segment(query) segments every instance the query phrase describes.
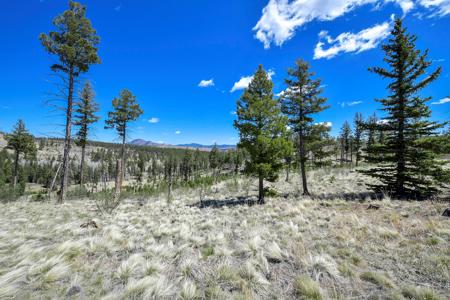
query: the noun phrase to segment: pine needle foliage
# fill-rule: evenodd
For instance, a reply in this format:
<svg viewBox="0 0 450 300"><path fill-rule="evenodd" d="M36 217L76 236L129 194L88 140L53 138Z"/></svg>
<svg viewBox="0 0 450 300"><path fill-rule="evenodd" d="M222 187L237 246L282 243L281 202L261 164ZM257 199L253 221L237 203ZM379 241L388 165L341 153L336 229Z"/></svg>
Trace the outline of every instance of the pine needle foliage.
<svg viewBox="0 0 450 300"><path fill-rule="evenodd" d="M383 143L379 143L372 146L366 160L376 166L362 172L379 180L380 184L370 185L374 190L386 192L398 198L422 199L432 196L439 192L439 187L449 178L448 173L442 169L442 163L437 160L437 154L433 149L427 139L438 135L438 131L445 125L430 120L431 111L426 102L432 98L419 95L420 91L438 78L441 72L441 67L431 72L428 70L432 63L427 58L429 50L421 51L416 48L416 36L408 33L401 20L397 18L389 40L383 47L385 54L384 60L389 68L375 67L369 70L390 81L388 86L389 94L386 98L376 100L382 104L386 117L374 126L383 133Z"/></svg>
<svg viewBox="0 0 450 300"><path fill-rule="evenodd" d="M283 113L288 117L290 127L297 137L298 141L296 147L298 152L302 177L303 195L309 195L307 183L306 170L307 153L306 149L308 141L316 140L324 132L328 130L325 126L319 126L314 123L314 115L328 108L325 104L327 99L320 96L323 91L321 87L321 79L312 79L315 74L310 71L310 67L308 63L302 60L297 60L294 68L288 70L288 77L285 81L287 88L281 98L282 108Z"/></svg>
<svg viewBox="0 0 450 300"><path fill-rule="evenodd" d="M280 105L273 95L273 84L268 75L261 65L260 65L251 82L237 103L237 119L234 123L235 128L239 130L240 140L238 147L245 149L248 152L249 158L246 162L244 172L249 175L254 175L258 177L259 181L259 194L258 199L260 204L264 204L264 180L272 181L276 180L283 165L282 159L288 142L285 138L285 134L287 122L285 117L281 115Z"/></svg>

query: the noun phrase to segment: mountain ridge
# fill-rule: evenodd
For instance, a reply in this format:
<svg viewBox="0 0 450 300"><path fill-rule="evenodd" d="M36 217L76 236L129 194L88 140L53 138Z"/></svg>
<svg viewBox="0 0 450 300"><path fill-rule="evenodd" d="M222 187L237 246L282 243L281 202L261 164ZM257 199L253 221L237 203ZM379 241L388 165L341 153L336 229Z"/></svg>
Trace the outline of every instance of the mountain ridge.
<svg viewBox="0 0 450 300"><path fill-rule="evenodd" d="M215 146L213 145L205 145L197 143L176 144L176 145L162 143L158 143L151 141L147 141L143 139L136 139L130 142L130 144L137 146L148 146L166 148L187 149L191 149L195 150L197 149L205 151L209 151ZM231 150L236 148L236 145L222 144L220 145L215 145L217 146L219 150L224 151Z"/></svg>

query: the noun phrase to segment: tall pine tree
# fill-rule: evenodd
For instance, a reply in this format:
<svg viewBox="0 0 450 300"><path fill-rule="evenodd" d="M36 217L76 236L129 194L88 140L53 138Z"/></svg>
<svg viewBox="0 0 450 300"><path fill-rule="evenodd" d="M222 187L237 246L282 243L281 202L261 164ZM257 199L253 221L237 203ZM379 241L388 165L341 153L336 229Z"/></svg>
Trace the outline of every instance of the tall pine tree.
<svg viewBox="0 0 450 300"><path fill-rule="evenodd" d="M99 110L99 105L94 101L95 94L91 84L88 80L84 86L80 94L80 101L76 103L75 113L74 118L74 125L78 127L78 131L76 135L76 141L77 145L81 147L82 151L81 155L80 172L80 185L83 185L84 181L85 161L85 152L88 139L89 130L91 125L99 120L99 117L95 115Z"/></svg>
<svg viewBox="0 0 450 300"><path fill-rule="evenodd" d="M421 198L431 196L438 192L438 188L445 178L446 174L436 159L436 155L429 143L423 141L427 138L436 135L438 129L444 125L430 120L431 112L426 103L431 97L421 97L418 92L438 78L441 72L441 67L430 72L431 61L427 60L428 50L423 52L417 49L415 44L417 37L408 33L404 27L401 19L396 19L389 41L383 48L385 55L384 61L388 64L388 68L374 67L369 70L391 81L388 86L389 94L386 98L377 100L381 103L386 114L384 122L380 122L375 126L384 133L384 142L373 147L369 162L377 165L363 173L376 178L382 183L371 185L376 190L386 191L397 198Z"/></svg>
<svg viewBox="0 0 450 300"><path fill-rule="evenodd" d="M361 159L362 154L361 153L363 140L364 122L362 114L358 112L355 116L354 121L354 139L355 159L355 165L358 166Z"/></svg>
<svg viewBox="0 0 450 300"><path fill-rule="evenodd" d="M129 90L125 89L121 91L120 96L113 99L112 103L113 107L113 111L108 112L108 118L105 122L105 129L115 129L122 140L121 153L122 176L124 176L126 172L125 153L126 141L129 127L129 123L136 120L143 114L143 110L142 110L137 102L136 97Z"/></svg>
<svg viewBox="0 0 450 300"><path fill-rule="evenodd" d="M268 75L261 65L260 65L248 87L240 98L237 103L237 120L235 120L234 125L239 131L240 139L239 146L246 150L249 154L249 158L246 162L244 171L248 174L257 176L259 181L259 189L258 204L265 204L264 180L275 181L283 165L282 158L288 141L285 139L284 135L286 128L286 119L281 114L279 103L274 99L273 90L273 84Z"/></svg>
<svg viewBox="0 0 450 300"><path fill-rule="evenodd" d="M20 154L29 155L34 155L37 151L33 136L27 130L23 121L19 120L15 126L13 132L5 136L7 143L7 148L14 150L14 160L12 176L13 176L12 181L13 188L15 189L18 181L19 165Z"/></svg>
<svg viewBox="0 0 450 300"><path fill-rule="evenodd" d="M326 130L325 126L315 127L313 115L318 113L328 108L324 103L328 100L320 95L322 91L320 79L313 79L314 74L310 70L309 64L302 60L297 60L295 67L288 70L289 78L285 80L287 87L281 98L283 112L288 118L290 127L298 138L298 143L296 146L298 153L301 171L303 191L303 195L309 195L306 173L306 165L307 157L306 144L308 139L317 137L317 131L320 129Z"/></svg>
<svg viewBox="0 0 450 300"><path fill-rule="evenodd" d="M59 58L59 62L51 66L52 71L64 74L65 78L64 80L67 98L67 105L65 111L66 122L65 127L65 137L63 161L62 166L61 189L58 201L61 204L64 200L67 192L69 181L69 161L71 146L71 129L72 121L74 85L77 78L81 73L86 73L89 69L90 65L100 63L100 60L97 54L97 46L99 39L90 21L86 16L86 7L74 1L69 1L69 9L64 12L53 20L53 24L56 28L56 31L51 31L48 35L44 33L40 35L40 39L44 47L50 54L54 54Z"/></svg>

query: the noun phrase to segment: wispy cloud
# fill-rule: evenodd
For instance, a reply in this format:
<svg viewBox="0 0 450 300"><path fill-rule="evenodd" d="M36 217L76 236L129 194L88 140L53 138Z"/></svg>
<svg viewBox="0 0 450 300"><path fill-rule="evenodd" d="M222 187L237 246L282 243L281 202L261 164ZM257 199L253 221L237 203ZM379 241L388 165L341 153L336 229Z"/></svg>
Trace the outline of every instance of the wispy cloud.
<svg viewBox="0 0 450 300"><path fill-rule="evenodd" d="M350 107L358 105L363 103L363 101L351 101L349 102L343 102L339 103L342 108L346 107Z"/></svg>
<svg viewBox="0 0 450 300"><path fill-rule="evenodd" d="M239 81L235 82L231 90L229 91L232 93L238 90L242 90L247 88L252 80L253 80L253 76L242 76ZM275 72L273 70L269 69L267 72L269 79L272 79L273 76L275 76Z"/></svg>
<svg viewBox="0 0 450 300"><path fill-rule="evenodd" d="M384 8L386 3L393 3L401 8L404 15L418 7L425 8L432 18L433 16L441 17L450 14L450 0L332 0L269 0L267 5L263 8L261 17L253 29L255 32L255 38L262 42L264 46L267 50L273 44L277 46L281 46L295 35L296 30L303 27L307 24L314 21L330 21L347 14L365 5L371 5L378 10Z"/></svg>
<svg viewBox="0 0 450 300"><path fill-rule="evenodd" d="M175 132L176 135L180 135L181 133L182 132L178 130L176 131Z"/></svg>
<svg viewBox="0 0 450 300"><path fill-rule="evenodd" d="M450 103L450 97L445 97L447 98L440 99L440 100L436 102L435 102L430 103L434 105L439 105L443 104Z"/></svg>
<svg viewBox="0 0 450 300"><path fill-rule="evenodd" d="M122 3L121 3L115 7L114 10L118 12L121 11L122 5Z"/></svg>
<svg viewBox="0 0 450 300"><path fill-rule="evenodd" d="M334 57L340 53L346 53L350 52L359 53L377 47L380 42L389 36L391 28L390 22L385 22L385 23L373 26L373 27L365 29L355 34L348 32L342 33L335 38L331 38L326 30L319 33L319 41L316 46L314 52L314 59L319 59L324 58L329 59Z"/></svg>
<svg viewBox="0 0 450 300"><path fill-rule="evenodd" d="M198 85L199 87L204 88L209 87L213 87L215 84L213 79L209 79L211 80L201 80L199 84Z"/></svg>
<svg viewBox="0 0 450 300"><path fill-rule="evenodd" d="M450 0L418 0L419 4L424 7L429 9L432 10L432 16L437 16L441 17L450 14Z"/></svg>
<svg viewBox="0 0 450 300"><path fill-rule="evenodd" d="M154 124L161 122L160 121L160 119L155 117L153 117L149 119L148 122Z"/></svg>

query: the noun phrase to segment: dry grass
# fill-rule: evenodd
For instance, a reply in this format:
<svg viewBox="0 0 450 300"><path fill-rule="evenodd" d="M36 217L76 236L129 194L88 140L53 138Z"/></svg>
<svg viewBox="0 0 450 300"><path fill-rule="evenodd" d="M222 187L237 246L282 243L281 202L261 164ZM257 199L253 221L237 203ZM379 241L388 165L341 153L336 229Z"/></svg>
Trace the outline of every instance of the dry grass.
<svg viewBox="0 0 450 300"><path fill-rule="evenodd" d="M450 289L450 220L440 216L446 204L429 202L404 202L388 200L378 201L381 210L367 210L368 201L344 201L341 197L349 193L367 192L359 175L348 170L324 170L310 173L312 189L316 195L326 195L332 200L313 200L297 196L297 185L280 182L272 186L280 192L280 197L270 198L265 206L242 205L201 208L194 205L198 200L198 191L179 190L170 204L164 199L149 199L143 207L131 200L123 202L112 216L100 216L96 211L95 203L87 201L73 201L60 206L50 203L32 203L20 202L0 205L0 299L61 298L116 299L268 299L276 298L327 299L366 299L372 297L396 299L445 299ZM234 190L230 191L230 183L220 183L213 189L218 192L208 196L209 200L226 201L247 193L256 194L248 180L240 180ZM79 228L87 220L94 220L100 228Z"/></svg>

